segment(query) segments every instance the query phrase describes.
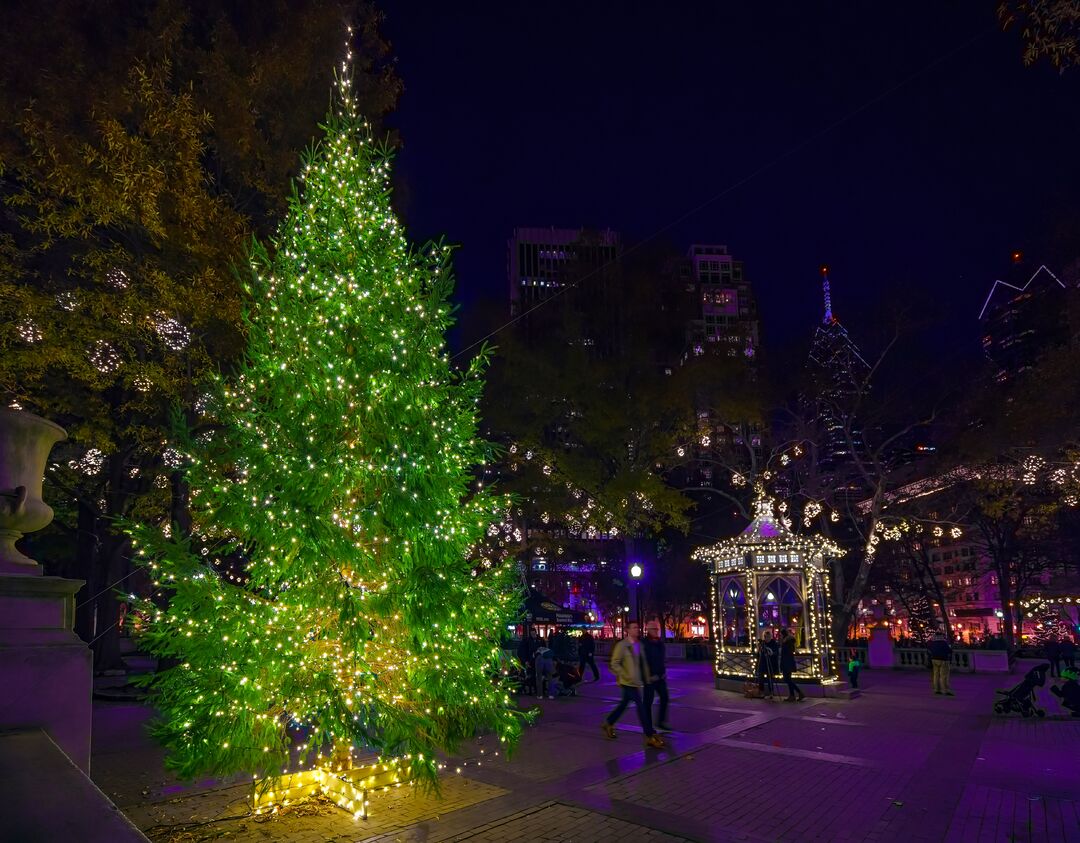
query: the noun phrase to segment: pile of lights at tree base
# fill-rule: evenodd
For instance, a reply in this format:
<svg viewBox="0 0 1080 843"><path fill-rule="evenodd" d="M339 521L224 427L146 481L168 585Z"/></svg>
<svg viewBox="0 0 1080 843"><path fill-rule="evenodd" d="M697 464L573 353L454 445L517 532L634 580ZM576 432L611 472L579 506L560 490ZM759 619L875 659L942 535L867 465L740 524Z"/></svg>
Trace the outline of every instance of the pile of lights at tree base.
<svg viewBox="0 0 1080 843"><path fill-rule="evenodd" d="M356 766L350 759L345 761L331 761L311 769L283 775L270 779L256 780L252 800L252 810L257 815L272 813L301 801L320 795L325 796L341 808L351 813L354 819L366 819L368 815L368 797L370 793L413 784L406 777L405 769L394 759Z"/></svg>

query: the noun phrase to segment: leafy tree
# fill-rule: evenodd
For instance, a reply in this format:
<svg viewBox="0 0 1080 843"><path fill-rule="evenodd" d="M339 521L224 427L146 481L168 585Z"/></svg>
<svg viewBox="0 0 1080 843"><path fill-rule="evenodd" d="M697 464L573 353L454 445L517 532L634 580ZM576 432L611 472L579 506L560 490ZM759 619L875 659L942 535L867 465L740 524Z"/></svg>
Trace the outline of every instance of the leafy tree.
<svg viewBox="0 0 1080 843"><path fill-rule="evenodd" d="M658 252L628 258L583 278L570 278L557 298L542 305L500 337L500 349L488 387L484 415L493 437L506 444L497 479L517 496L513 552L555 551L556 558L594 554L597 541L622 541L624 558L634 555L636 537L658 538L667 531L686 532L695 496L713 490L687 481L684 470L692 452L714 428L708 424L709 413L732 420L745 416L750 399L732 387L733 382L746 383L732 362L710 354L684 356L686 313L677 283L665 269L666 253ZM664 577L662 564L655 576Z"/></svg>
<svg viewBox="0 0 1080 843"><path fill-rule="evenodd" d="M838 651L842 648L850 626L867 591L883 539L898 527L887 511L891 492L900 482L895 469L905 460L910 439L919 429L933 423L938 414L938 404L914 412L906 396L874 387L887 364L892 363L908 328L897 328L880 355L869 364L846 344L846 334L824 372L808 372L806 392L795 409L789 412L786 443L781 452L777 475L791 501L793 517L800 509L804 528L814 528L852 549L846 556L832 563L832 638ZM837 465L829 463L838 448L846 455Z"/></svg>
<svg viewBox="0 0 1080 843"><path fill-rule="evenodd" d="M311 59L340 52L346 38L343 22L351 16L358 96L368 114L378 117L393 105L400 84L380 65L388 49L377 33L378 14L367 4L284 2L279 4L112 0L61 0L55 3L8 3L0 39L0 107L11 117L0 131L0 398L64 424L71 436L49 467L47 496L57 508L56 530L68 538L55 555L72 560L60 572L89 580L79 599L77 630L95 640L98 667L119 667L114 585L131 586L128 542L110 526L116 517L157 518L185 529L185 494L167 438L171 408L178 405L191 424L198 420L203 378L234 360L243 344L240 317L243 292L234 271L251 232L269 232L284 207L296 150L305 144L326 103L324 62Z"/></svg>
<svg viewBox="0 0 1080 843"><path fill-rule="evenodd" d="M931 562L931 550L935 546L934 533L943 536L946 528L938 524L931 524L916 520L900 519L890 524L883 532L886 540L881 546L877 562L879 580L889 583L891 591L905 608L913 637L921 641L927 640L934 628L942 629L948 639L952 639L952 626L949 614L949 595L943 586ZM948 530L960 530L950 526Z"/></svg>
<svg viewBox="0 0 1080 843"><path fill-rule="evenodd" d="M972 528L972 535L987 557L997 578L1001 605L1004 614L1002 629L1007 647L1011 650L1018 644L1017 637L1023 625L1022 599L1053 562L1044 543L1054 534L1063 502L1062 489L1065 478L1062 468L1035 454L1022 454L1000 459L997 463L976 468L960 490L968 507L966 519Z"/></svg>
<svg viewBox="0 0 1080 843"><path fill-rule="evenodd" d="M450 249L439 244L412 251L390 207L389 151L376 144L345 84L338 111L327 118L324 140L305 156L301 188L293 197L271 254L255 246L254 306L246 322L247 347L235 377L218 382L211 399L216 429L189 442L194 536L168 535L155 523L131 526L142 559L169 598L166 608L143 602L149 623L143 639L153 653L179 662L147 679L162 717L155 732L170 750L169 765L182 774L278 771L296 751L305 762L367 746L399 759L410 775L434 783L437 755L480 730L495 729L501 740L513 742L521 728L506 689L500 686L498 637L518 602L512 564L484 564L473 549L508 502L485 491L468 493L472 473L489 449L476 435L482 356L462 375L451 370L443 339L450 322Z"/></svg>
<svg viewBox="0 0 1080 843"><path fill-rule="evenodd" d="M1003 0L998 7L998 15L1004 29L1019 26L1024 43L1024 64L1030 65L1044 58L1062 72L1080 62L1080 48L1077 43L1080 38L1080 5L1074 0Z"/></svg>

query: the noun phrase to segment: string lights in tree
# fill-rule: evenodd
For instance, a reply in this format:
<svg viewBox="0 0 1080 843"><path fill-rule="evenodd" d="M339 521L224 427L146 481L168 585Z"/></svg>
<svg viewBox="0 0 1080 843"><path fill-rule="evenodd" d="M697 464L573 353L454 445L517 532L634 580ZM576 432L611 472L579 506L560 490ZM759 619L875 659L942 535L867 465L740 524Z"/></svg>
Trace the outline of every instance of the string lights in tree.
<svg viewBox="0 0 1080 843"><path fill-rule="evenodd" d="M368 789L409 781L437 782L437 754L482 731L491 731L512 746L522 726L500 674L498 636L520 605L514 570L505 559L481 560L476 550L491 524L503 525L509 502L472 484L474 468L490 456L476 429L483 358L460 375L450 368L443 335L450 325L451 251L441 243L413 250L390 207L390 151L374 141L351 96L346 66L322 141L304 157L301 180L274 244L274 254L255 246L246 356L231 382L218 382L199 403L215 424L215 436L177 442L192 491L193 536L182 535L176 526L128 525L140 558L168 603L142 602L144 647L177 664L148 678L161 718L154 732L169 750L168 765L183 776L242 772L273 777L255 804L261 808L321 791L363 817ZM177 342L187 341L183 328L164 320L157 328ZM353 755L367 750L372 762L356 773Z"/></svg>

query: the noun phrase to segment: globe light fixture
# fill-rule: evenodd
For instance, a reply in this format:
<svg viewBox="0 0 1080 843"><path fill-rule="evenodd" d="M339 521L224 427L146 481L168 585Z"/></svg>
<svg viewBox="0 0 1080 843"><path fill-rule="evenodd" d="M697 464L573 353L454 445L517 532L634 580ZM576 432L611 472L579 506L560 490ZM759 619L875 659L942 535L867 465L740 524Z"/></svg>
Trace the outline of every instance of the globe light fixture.
<svg viewBox="0 0 1080 843"><path fill-rule="evenodd" d="M643 569L640 563L633 563L629 569L630 575L633 579L640 579L643 574Z"/></svg>

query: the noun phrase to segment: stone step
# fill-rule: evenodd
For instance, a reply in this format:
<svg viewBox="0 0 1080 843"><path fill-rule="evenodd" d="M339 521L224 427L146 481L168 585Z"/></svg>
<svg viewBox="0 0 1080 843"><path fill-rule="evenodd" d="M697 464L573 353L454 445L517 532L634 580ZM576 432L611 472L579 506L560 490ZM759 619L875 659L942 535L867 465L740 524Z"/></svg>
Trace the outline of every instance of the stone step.
<svg viewBox="0 0 1080 843"><path fill-rule="evenodd" d="M79 841L83 843L148 843L148 839L123 815L115 805L59 748L43 731L0 732L0 790L4 797L2 839L16 841Z"/></svg>

